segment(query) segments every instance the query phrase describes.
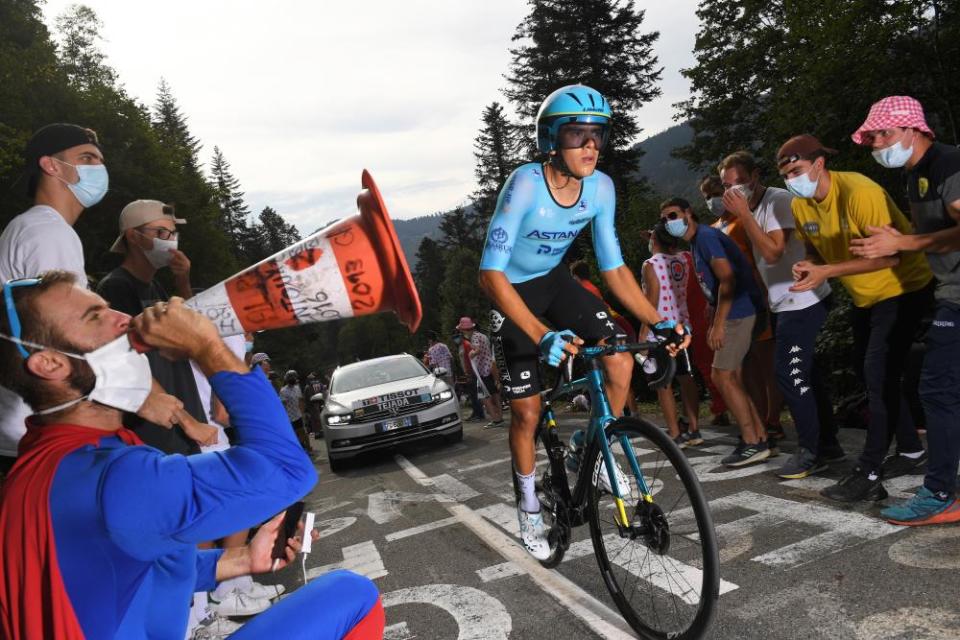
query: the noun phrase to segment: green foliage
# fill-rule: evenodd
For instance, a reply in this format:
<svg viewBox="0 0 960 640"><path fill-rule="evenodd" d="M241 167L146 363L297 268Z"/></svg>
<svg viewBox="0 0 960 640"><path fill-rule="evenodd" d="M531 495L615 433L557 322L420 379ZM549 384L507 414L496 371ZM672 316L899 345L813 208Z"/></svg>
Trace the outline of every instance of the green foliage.
<svg viewBox="0 0 960 640"><path fill-rule="evenodd" d="M494 211L499 193L513 169L521 163L520 150L523 139L520 127L510 121L501 105L495 101L485 108L482 117L483 125L474 142L475 172L478 187L471 197L479 229L485 229Z"/></svg>
<svg viewBox="0 0 960 640"><path fill-rule="evenodd" d="M479 324L485 324L490 307L489 302L480 290L478 284L479 254L470 248L458 247L447 251L445 258L446 267L440 291L440 296L442 301L439 330L442 336L449 335L454 329L460 317L469 316Z"/></svg>
<svg viewBox="0 0 960 640"><path fill-rule="evenodd" d="M439 242L444 249L464 248L479 252L483 240L485 229L480 227L480 222L471 210L459 206L444 216L439 228L443 235Z"/></svg>
<svg viewBox="0 0 960 640"><path fill-rule="evenodd" d="M442 304L441 289L445 274L445 259L444 252L437 242L426 236L421 242L416 255L416 266L413 272L415 283L419 293L424 315L418 335L423 339L431 331L441 332L440 317L440 311Z"/></svg>
<svg viewBox="0 0 960 640"><path fill-rule="evenodd" d="M931 124L945 142L958 143L958 108L955 100L960 91L960 4L939 0L826 0L812 4L780 0L702 0L698 12L702 24L696 40L696 65L682 72L692 83L693 97L679 104L678 119L688 119L696 132L693 141L679 153L694 166L711 170L724 155L740 148L751 150L770 165L778 146L792 135L809 132L842 153L830 161L833 167L864 172L899 198L903 192L897 172L882 170L863 149L855 146L849 137L865 118L871 104L886 95L912 95L923 103Z"/></svg>
<svg viewBox="0 0 960 640"><path fill-rule="evenodd" d="M601 157L599 168L609 174L616 185L619 211L628 206L632 193L628 186L640 180L635 174L636 163L642 152L630 144L642 132L634 112L661 93L657 86L662 70L652 47L659 37L659 32L641 33L644 11L636 9L632 0L584 0L580 2L566 2L562 0L529 0L531 11L516 30L513 40L519 44L511 50L512 62L507 76L508 86L504 93L533 128L536 114L544 98L557 88L572 83L582 83L592 87L604 95L613 109L614 119L610 140ZM528 137L530 158L536 154L534 135Z"/></svg>

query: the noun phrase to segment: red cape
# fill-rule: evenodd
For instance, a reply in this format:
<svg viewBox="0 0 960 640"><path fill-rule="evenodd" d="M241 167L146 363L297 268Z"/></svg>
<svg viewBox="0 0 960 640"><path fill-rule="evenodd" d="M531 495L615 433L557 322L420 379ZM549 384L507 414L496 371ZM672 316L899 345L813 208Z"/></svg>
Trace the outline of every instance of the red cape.
<svg viewBox="0 0 960 640"><path fill-rule="evenodd" d="M27 421L28 429L19 446L19 457L0 489L0 529L3 533L0 554L0 635L11 640L55 639L60 640L82 640L84 636L64 585L58 565L49 504L50 490L59 463L68 454L86 445L98 445L101 438L116 435L129 445L143 444L134 433L125 429L113 432L83 426L64 424L40 426Z"/></svg>

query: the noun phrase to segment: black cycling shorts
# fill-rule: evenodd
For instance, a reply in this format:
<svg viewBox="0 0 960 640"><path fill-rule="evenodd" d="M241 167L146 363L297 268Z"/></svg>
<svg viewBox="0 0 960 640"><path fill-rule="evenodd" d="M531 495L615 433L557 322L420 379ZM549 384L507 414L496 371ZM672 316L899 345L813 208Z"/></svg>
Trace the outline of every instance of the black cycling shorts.
<svg viewBox="0 0 960 640"><path fill-rule="evenodd" d="M579 284L570 274L565 264L560 264L544 276L513 285L531 312L557 330L570 330L590 346L621 332L603 302ZM538 394L543 388L538 362L539 358L538 346L513 322L498 309L493 308L490 319L492 346L500 371L503 394L509 399L518 399Z"/></svg>

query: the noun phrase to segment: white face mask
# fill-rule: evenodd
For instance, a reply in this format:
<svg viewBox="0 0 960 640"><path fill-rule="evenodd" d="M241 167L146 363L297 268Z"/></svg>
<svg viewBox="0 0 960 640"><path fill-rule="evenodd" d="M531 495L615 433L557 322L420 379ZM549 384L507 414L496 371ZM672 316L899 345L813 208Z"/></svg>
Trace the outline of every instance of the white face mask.
<svg viewBox="0 0 960 640"><path fill-rule="evenodd" d="M95 386L89 394L56 406L37 411L35 415L45 415L57 412L70 407L84 400L88 400L124 411L134 413L140 409L152 390L152 376L148 359L145 354L138 353L131 347L128 336L123 335L93 351L83 355L76 354L46 347L42 345L0 334L1 338L36 349L53 350L75 359L84 360L89 364L95 375Z"/></svg>
<svg viewBox="0 0 960 640"><path fill-rule="evenodd" d="M169 251L178 249L178 240L164 240L157 238L152 238L153 244L153 249L143 249L144 254L147 259L154 268L159 269L168 266L173 256Z"/></svg>
<svg viewBox="0 0 960 640"><path fill-rule="evenodd" d="M722 216L725 211L724 205L722 201L722 197L716 196L718 197L707 198L706 202L711 214L717 217Z"/></svg>
<svg viewBox="0 0 960 640"><path fill-rule="evenodd" d="M733 186L732 189L739 192L746 200L749 203L752 198L754 194L754 190L747 184L742 184Z"/></svg>

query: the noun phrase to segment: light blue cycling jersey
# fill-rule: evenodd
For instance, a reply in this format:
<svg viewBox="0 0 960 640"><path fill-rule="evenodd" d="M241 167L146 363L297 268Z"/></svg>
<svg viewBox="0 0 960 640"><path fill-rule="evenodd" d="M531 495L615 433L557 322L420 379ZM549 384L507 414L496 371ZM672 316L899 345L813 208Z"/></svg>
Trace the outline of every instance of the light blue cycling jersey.
<svg viewBox="0 0 960 640"><path fill-rule="evenodd" d="M597 171L582 180L580 199L569 207L563 207L556 202L549 190L542 165L530 162L519 167L513 172L499 195L497 206L489 226L480 269L504 272L511 283L521 283L545 275L559 264L563 256L583 227L591 221L594 248L601 271L609 271L624 264L614 223L615 211L615 192L613 183L609 176Z"/></svg>

